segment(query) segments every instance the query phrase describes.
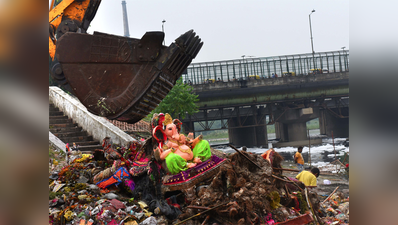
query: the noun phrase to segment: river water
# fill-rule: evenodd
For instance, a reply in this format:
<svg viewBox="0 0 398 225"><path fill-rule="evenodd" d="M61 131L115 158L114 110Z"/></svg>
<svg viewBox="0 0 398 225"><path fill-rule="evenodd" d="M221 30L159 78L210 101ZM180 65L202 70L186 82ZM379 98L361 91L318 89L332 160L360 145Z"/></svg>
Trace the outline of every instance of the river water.
<svg viewBox="0 0 398 225"><path fill-rule="evenodd" d="M346 138L334 138L334 141L332 138L322 137L322 135L319 135L319 130L310 130L310 135L311 139L322 139L322 144L312 145L309 149L308 145L303 147L302 155L306 163L309 163L309 154L311 157L311 162L312 166L322 166L328 163L333 161L337 158L342 157L343 159L339 161L344 161L344 157L345 153L349 153L349 148L346 144ZM291 161L293 164L293 157L298 148L294 147L282 147L280 148L274 148L275 151L282 155L285 159L285 161ZM236 152L227 145L228 139L224 139L226 140L208 141L213 145L215 149L221 150L227 153L231 153ZM272 147L272 143L276 143L274 139L276 134L268 134L269 143L269 147L253 148L247 148L247 151L259 154L263 153ZM348 157L345 161L348 162Z"/></svg>

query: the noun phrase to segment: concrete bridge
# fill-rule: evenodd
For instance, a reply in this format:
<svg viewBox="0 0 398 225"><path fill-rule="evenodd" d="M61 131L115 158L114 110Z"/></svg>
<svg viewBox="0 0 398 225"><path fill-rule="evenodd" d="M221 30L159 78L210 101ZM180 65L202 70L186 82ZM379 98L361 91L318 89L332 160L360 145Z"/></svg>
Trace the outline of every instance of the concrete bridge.
<svg viewBox="0 0 398 225"><path fill-rule="evenodd" d="M278 57L273 61L269 58L252 59L252 63L245 61L241 61L242 65L231 61L211 63L191 64L183 80L192 83L195 93L199 95L199 112L182 120L186 130L195 132L222 129L228 129L230 143L239 146L267 146L267 125L275 125L276 138L282 143L293 146L299 145L308 140L307 135L306 122L319 117L320 133L331 137L333 131L334 137L348 137L349 76L348 63L348 51L340 52L319 53L316 57L305 55ZM257 68L259 73L263 69L266 73L254 76L242 73L243 70L228 73L218 74L224 66L230 64L237 68ZM289 71L279 73L283 75L277 78L271 78L266 65L283 65L276 71ZM210 76L194 77L196 67L209 72ZM194 130L194 122L200 123L202 130ZM215 74L215 82L198 82L198 81L210 79ZM221 127L212 127L216 120L221 120ZM317 70L309 69L313 64ZM202 65L206 65L212 68L206 68ZM221 77L217 83L217 76ZM308 73L303 72L308 68ZM268 116L269 122L265 121ZM277 70L274 66L273 71Z"/></svg>

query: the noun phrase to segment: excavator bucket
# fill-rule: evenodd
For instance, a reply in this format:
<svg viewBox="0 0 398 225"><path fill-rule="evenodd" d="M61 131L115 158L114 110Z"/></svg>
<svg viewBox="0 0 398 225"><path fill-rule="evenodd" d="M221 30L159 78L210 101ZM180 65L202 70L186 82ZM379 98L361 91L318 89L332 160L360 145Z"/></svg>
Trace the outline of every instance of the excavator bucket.
<svg viewBox="0 0 398 225"><path fill-rule="evenodd" d="M96 32L92 35L79 33L65 33L57 42L56 57L69 84L73 93L91 113L111 119L132 123L137 122L147 116L162 101L191 62L196 56L203 44L198 36L191 30L177 38L169 47L162 45L164 37L164 32L148 32L140 39L117 36Z"/></svg>

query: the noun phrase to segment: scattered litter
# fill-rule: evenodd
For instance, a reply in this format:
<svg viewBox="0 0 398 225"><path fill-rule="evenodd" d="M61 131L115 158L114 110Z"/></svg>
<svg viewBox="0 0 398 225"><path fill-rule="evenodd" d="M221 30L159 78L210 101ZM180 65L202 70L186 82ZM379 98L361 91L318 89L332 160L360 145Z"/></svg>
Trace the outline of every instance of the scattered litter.
<svg viewBox="0 0 398 225"><path fill-rule="evenodd" d="M212 157L193 168L176 174L170 174L162 161L158 161L153 149L157 144L150 138L145 141L130 143L127 147L114 146L109 138L105 138L103 142L104 149L97 150L91 154L83 154L78 151L74 151L68 162L62 159L52 160L49 173L49 224L78 224L91 225L95 224L140 225L171 224L285 224L311 224L317 221L326 224L349 224L349 198L341 192L330 193L327 199L320 201L322 197L311 191L305 194L302 183L296 180L287 179L283 174L281 164L283 157L273 150L269 150L267 159L249 152L238 151L227 156L212 149ZM325 179L322 184L330 185L332 181Z"/></svg>
<svg viewBox="0 0 398 225"><path fill-rule="evenodd" d="M323 179L323 184L326 185L330 185L331 183L331 181L326 179L324 181Z"/></svg>

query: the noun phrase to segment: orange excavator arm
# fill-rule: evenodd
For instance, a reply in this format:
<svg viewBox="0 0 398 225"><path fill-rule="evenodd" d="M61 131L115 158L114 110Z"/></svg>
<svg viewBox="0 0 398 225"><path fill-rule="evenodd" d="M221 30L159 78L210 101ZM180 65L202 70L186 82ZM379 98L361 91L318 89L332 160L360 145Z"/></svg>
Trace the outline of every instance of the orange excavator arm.
<svg viewBox="0 0 398 225"><path fill-rule="evenodd" d="M85 33L91 21L94 17L99 5L100 5L101 0L52 0L52 2L49 14L49 22L50 26L49 39L49 51L50 57L54 60L55 53L56 49L56 39L59 39L64 33L69 32L77 32L79 28L81 33Z"/></svg>
<svg viewBox="0 0 398 225"><path fill-rule="evenodd" d="M179 37L169 46L163 46L164 33L159 31L147 32L140 39L118 36L96 32L92 35L85 33L94 17L100 4L101 0L53 0L49 16L50 31L49 38L50 74L55 81L76 96L80 101L91 113L111 119L132 123L138 122L155 109L172 88L178 79L196 56L204 44L192 29Z"/></svg>

